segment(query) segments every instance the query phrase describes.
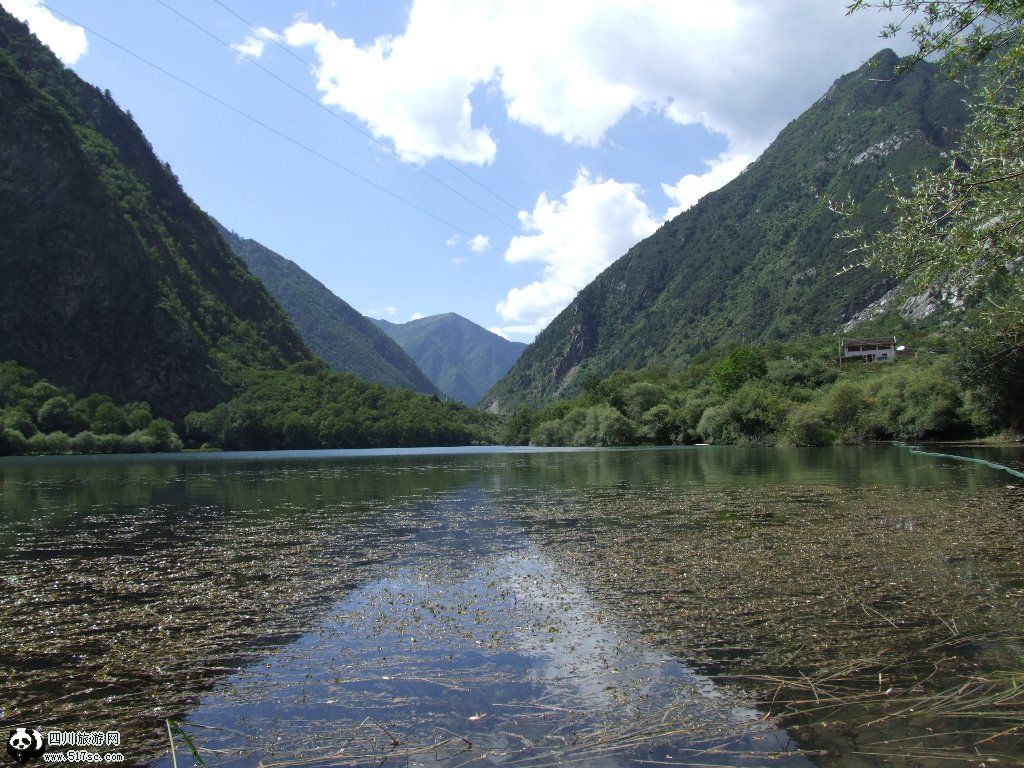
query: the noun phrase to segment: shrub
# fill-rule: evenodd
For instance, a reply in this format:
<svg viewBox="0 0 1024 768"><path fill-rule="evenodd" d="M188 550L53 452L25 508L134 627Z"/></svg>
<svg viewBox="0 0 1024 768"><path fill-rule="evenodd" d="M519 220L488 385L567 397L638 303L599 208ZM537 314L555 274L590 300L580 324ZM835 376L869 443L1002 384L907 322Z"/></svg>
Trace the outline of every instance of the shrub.
<svg viewBox="0 0 1024 768"><path fill-rule="evenodd" d="M151 450L164 451L176 451L181 449L182 445L180 439L174 431L173 426L167 419L155 419L150 424L141 434L151 442ZM138 431L131 436L140 435Z"/></svg>
<svg viewBox="0 0 1024 768"><path fill-rule="evenodd" d="M4 411L3 417L0 421L1 427L12 429L17 431L24 437L31 437L37 433L37 429L30 416L22 410L12 408Z"/></svg>
<svg viewBox="0 0 1024 768"><path fill-rule="evenodd" d="M128 422L123 411L111 402L104 402L96 408L91 420L91 431L97 434L126 434L130 431Z"/></svg>
<svg viewBox="0 0 1024 768"><path fill-rule="evenodd" d="M132 431L144 430L149 426L152 421L152 415L150 405L144 402L136 402L124 406L124 412L128 427Z"/></svg>
<svg viewBox="0 0 1024 768"><path fill-rule="evenodd" d="M58 431L48 434L39 433L27 440L26 453L35 454L61 454L68 453L72 450L71 439L66 433Z"/></svg>
<svg viewBox="0 0 1024 768"><path fill-rule="evenodd" d="M8 456L21 455L27 452L27 441L23 434L18 430L4 427L0 432L0 455Z"/></svg>
<svg viewBox="0 0 1024 768"><path fill-rule="evenodd" d="M98 436L91 431L87 430L79 433L71 439L71 450L76 453L83 454L88 454L104 452L100 450L101 445Z"/></svg>
<svg viewBox="0 0 1024 768"><path fill-rule="evenodd" d="M984 420L997 428L1007 427L1024 432L1024 398L1020 397L1024 389L1024 310L1019 299L1008 305L1004 311L979 318L974 327L965 328L955 338L953 353L956 376L963 386L977 393L973 403Z"/></svg>
<svg viewBox="0 0 1024 768"><path fill-rule="evenodd" d="M834 425L841 439L848 440L858 440L864 433L862 419L869 405L863 386L858 383L848 380L840 380L830 388L822 400L822 405L830 422Z"/></svg>
<svg viewBox="0 0 1024 768"><path fill-rule="evenodd" d="M696 427L696 431L704 442L716 444L726 444L735 442L737 435L731 416L727 407L723 405L708 407L702 415Z"/></svg>
<svg viewBox="0 0 1024 768"><path fill-rule="evenodd" d="M672 443L679 431L680 415L664 402L651 408L641 417L639 426L637 430L637 436L648 442L659 445L664 445Z"/></svg>
<svg viewBox="0 0 1024 768"><path fill-rule="evenodd" d="M737 346L731 348L726 355L714 364L709 373L709 377L719 394L728 395L737 390L748 381L764 377L767 372L767 366L763 353L759 350L749 347Z"/></svg>
<svg viewBox="0 0 1024 768"><path fill-rule="evenodd" d="M741 436L752 441L763 441L771 437L778 430L784 414L785 407L783 401L759 381L750 380L743 384L728 401L727 408L735 430Z"/></svg>
<svg viewBox="0 0 1024 768"><path fill-rule="evenodd" d="M37 417L37 422L41 430L48 433L60 431L74 434L84 429L87 425L81 415L73 412L71 401L65 396L56 396L49 399L40 407Z"/></svg>
<svg viewBox="0 0 1024 768"><path fill-rule="evenodd" d="M533 429L536 425L536 413L532 408L522 407L515 410L508 418L500 442L506 445L524 445L529 444Z"/></svg>
<svg viewBox="0 0 1024 768"><path fill-rule="evenodd" d="M605 405L588 408L583 414L583 424L573 433L572 444L582 446L615 446L632 444L635 439L635 433L632 425L621 412L610 406Z"/></svg>
<svg viewBox="0 0 1024 768"><path fill-rule="evenodd" d="M835 440L835 432L826 410L819 403L806 403L798 406L793 409L789 417L787 432L788 440L796 445L805 446L820 446L832 444Z"/></svg>
<svg viewBox="0 0 1024 768"><path fill-rule="evenodd" d="M555 419L542 422L534 429L531 435L531 445L542 446L561 446L570 445L573 437L572 432L568 430L564 422L559 419Z"/></svg>
<svg viewBox="0 0 1024 768"><path fill-rule="evenodd" d="M640 421L644 414L655 406L664 402L667 398L667 393L664 387L644 381L640 381L627 387L622 396L622 405L620 409L625 416L634 421Z"/></svg>

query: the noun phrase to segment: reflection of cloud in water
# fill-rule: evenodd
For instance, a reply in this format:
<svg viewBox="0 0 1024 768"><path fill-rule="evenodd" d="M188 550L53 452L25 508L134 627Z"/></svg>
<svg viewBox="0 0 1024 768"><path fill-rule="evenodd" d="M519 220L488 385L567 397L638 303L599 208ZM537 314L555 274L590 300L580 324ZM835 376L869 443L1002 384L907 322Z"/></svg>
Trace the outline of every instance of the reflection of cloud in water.
<svg viewBox="0 0 1024 768"><path fill-rule="evenodd" d="M739 765L755 762L757 752L785 749L786 735L760 729L755 712L679 662L654 649L616 622L515 526L493 517L474 493L472 509L444 499L419 520L424 524L404 559L341 600L322 627L275 653L266 663L234 676L189 717L190 721L253 734L244 744L229 731L201 733L209 747L242 748L252 756L231 764L255 764L273 752L333 755L368 715L400 736L401 747L389 744L374 727L362 730L348 749L378 756L442 744L410 765L454 765L473 757L473 765L494 765L520 757L535 765L557 765L571 753L586 766L623 766L668 759Z"/></svg>

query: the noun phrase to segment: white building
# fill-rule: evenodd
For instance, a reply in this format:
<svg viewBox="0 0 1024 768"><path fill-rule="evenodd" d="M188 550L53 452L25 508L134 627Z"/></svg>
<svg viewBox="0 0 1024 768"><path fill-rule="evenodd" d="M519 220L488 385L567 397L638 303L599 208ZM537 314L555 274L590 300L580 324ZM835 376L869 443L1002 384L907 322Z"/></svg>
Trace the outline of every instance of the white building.
<svg viewBox="0 0 1024 768"><path fill-rule="evenodd" d="M876 337L872 338L859 338L841 339L841 347L840 364L856 361L863 362L893 361L896 359L898 350L896 337Z"/></svg>

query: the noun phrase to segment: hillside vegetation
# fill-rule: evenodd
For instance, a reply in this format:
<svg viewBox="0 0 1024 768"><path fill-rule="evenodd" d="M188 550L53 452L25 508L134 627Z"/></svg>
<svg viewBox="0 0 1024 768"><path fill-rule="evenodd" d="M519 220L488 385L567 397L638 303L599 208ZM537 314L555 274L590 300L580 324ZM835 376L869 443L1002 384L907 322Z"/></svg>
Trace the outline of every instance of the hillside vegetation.
<svg viewBox="0 0 1024 768"><path fill-rule="evenodd" d="M251 239L243 238L215 222L221 235L234 252L263 283L291 319L306 345L335 371L351 373L365 380L386 386L405 388L432 395L437 390L428 377L402 348L369 320L295 263Z"/></svg>
<svg viewBox="0 0 1024 768"><path fill-rule="evenodd" d="M896 331L902 343L911 345L915 355L892 363L850 363L838 366L839 340L835 335L754 345L728 344L697 354L681 372L673 375L665 366L654 365L638 370L615 372L606 378L587 375L577 396L540 409L519 408L509 418L503 440L515 444L591 446L694 444L826 445L877 440L953 439L988 434L1000 426L1000 418L983 395L964 382L957 365L962 356L949 354L944 336L926 332L889 317L862 331L878 333Z"/></svg>
<svg viewBox="0 0 1024 768"><path fill-rule="evenodd" d="M936 66L925 62L900 75L895 71L900 59L886 49L858 70L837 80L825 95L784 130L758 160L733 181L667 223L604 271L546 328L483 402L492 409L506 411L527 403L546 402L578 390L587 372L603 377L617 369L637 369L659 361L685 360L724 342L749 343L791 339L834 332L895 285L877 269L857 269L838 274L849 261L850 244L835 238L848 224L829 209L829 200L851 197L861 203L869 229L886 225L882 212L891 192L890 177L907 184L917 171L938 166L966 122L965 89L941 75Z"/></svg>
<svg viewBox="0 0 1024 768"><path fill-rule="evenodd" d="M494 419L457 405L331 371L311 354L285 312L225 241L212 220L185 194L169 167L159 161L137 125L112 99L68 70L23 25L0 8L0 328L0 362L0 412L3 440L0 453L79 453L180 449L173 423L190 444L232 448L324 447L459 444L491 438ZM428 380L392 341L341 301L319 294L327 336L346 348L350 363L360 358L365 376L392 376L387 384L434 391ZM301 295L282 292L299 305L313 295L308 274L297 275L278 259Z"/></svg>
<svg viewBox="0 0 1024 768"><path fill-rule="evenodd" d="M475 405L494 384L505 375L526 348L526 344L510 341L454 313L445 313L398 324L383 320L373 321L411 356L439 390L447 395L468 405Z"/></svg>
<svg viewBox="0 0 1024 768"><path fill-rule="evenodd" d="M282 367L312 357L281 309L222 240L211 221L182 190L170 168L158 160L136 123L111 98L64 67L22 24L0 8L0 157L0 326L7 330L0 338L0 360L13 359L60 385L80 394L103 392L120 401L149 401L155 413L177 419L192 409L209 407L230 394L232 378L245 369Z"/></svg>
<svg viewBox="0 0 1024 768"><path fill-rule="evenodd" d="M28 369L10 361L0 363L0 456L65 453L129 453L180 450L182 443L168 420L153 418L149 404L144 402L117 404L108 396L94 394L81 398L52 384Z"/></svg>
<svg viewBox="0 0 1024 768"><path fill-rule="evenodd" d="M186 419L186 436L191 442L238 450L446 446L494 442L500 421L493 416L457 403L443 403L436 395L428 396L367 383L350 374L331 372L323 362L303 362L283 371L247 373L239 395L207 412L190 414Z"/></svg>

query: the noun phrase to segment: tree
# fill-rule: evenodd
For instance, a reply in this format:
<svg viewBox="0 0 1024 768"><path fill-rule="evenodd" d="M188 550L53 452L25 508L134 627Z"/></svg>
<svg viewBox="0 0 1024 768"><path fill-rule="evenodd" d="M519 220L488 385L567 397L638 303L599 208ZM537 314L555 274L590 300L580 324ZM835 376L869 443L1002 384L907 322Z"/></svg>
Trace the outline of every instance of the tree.
<svg viewBox="0 0 1024 768"><path fill-rule="evenodd" d="M960 333L956 341L955 353L958 376L966 385L980 394L977 399L990 424L1010 427L1024 432L1024 412L1021 401L1021 394L1024 389L1024 324L1010 313L990 313L989 317L975 326Z"/></svg>
<svg viewBox="0 0 1024 768"><path fill-rule="evenodd" d="M1021 90L1021 66L1024 61L1024 0L940 0L926 3L913 0L858 0L849 6L850 13L866 8L896 10L903 19L915 19L909 31L918 48L918 58L939 56L955 76L963 77L974 95L973 117L944 170L921 175L909 193L894 190L893 227L863 241L864 262L919 283L949 286L962 295L984 295L990 302L974 315L975 341L962 342L958 368L964 382L987 391L999 403L995 409L1003 424L1019 427L1024 421L1024 404L1014 394L1024 389L1024 373L1019 362L1024 354L1024 190L1024 97ZM893 37L903 26L898 22L887 27L882 34ZM994 343L991 328L999 328L1004 337L1001 343ZM844 212L856 213L849 205ZM863 228L851 234L863 235Z"/></svg>
<svg viewBox="0 0 1024 768"><path fill-rule="evenodd" d="M81 415L73 410L71 401L67 397L61 396L50 397L40 408L37 417L37 422L41 430L48 433L55 432L64 432L72 435L83 430L87 425Z"/></svg>
<svg viewBox="0 0 1024 768"><path fill-rule="evenodd" d="M536 414L533 409L526 407L519 407L508 418L504 431L501 438L501 442L506 445L529 445L531 433L536 423Z"/></svg>
<svg viewBox="0 0 1024 768"><path fill-rule="evenodd" d="M709 377L716 389L723 395L727 395L738 390L742 385L748 381L764 377L767 372L767 366L763 353L759 350L748 347L736 346L730 349L727 354L712 366Z"/></svg>
<svg viewBox="0 0 1024 768"><path fill-rule="evenodd" d="M91 431L95 434L117 434L121 435L129 433L129 425L122 410L111 402L104 402L97 407L91 421Z"/></svg>

